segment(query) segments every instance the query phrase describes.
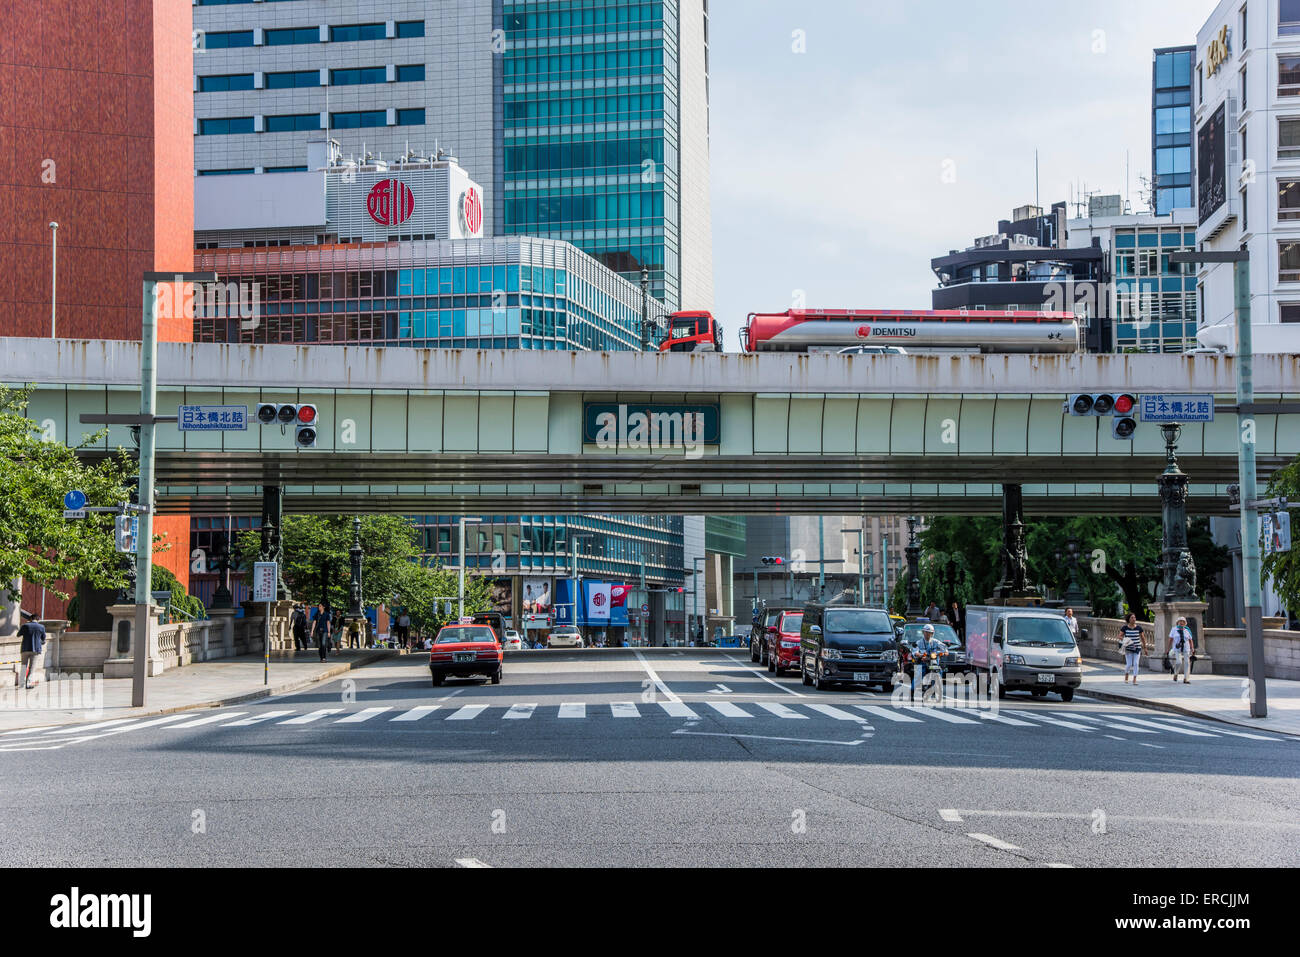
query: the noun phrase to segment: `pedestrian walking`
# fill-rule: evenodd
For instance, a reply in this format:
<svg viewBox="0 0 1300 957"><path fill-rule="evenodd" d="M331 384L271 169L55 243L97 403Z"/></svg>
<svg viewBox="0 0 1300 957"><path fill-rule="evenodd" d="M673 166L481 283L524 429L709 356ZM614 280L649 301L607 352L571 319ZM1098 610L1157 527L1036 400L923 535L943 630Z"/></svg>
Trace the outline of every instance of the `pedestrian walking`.
<svg viewBox="0 0 1300 957"><path fill-rule="evenodd" d="M40 673L42 669L43 649L46 638L46 630L41 622L29 619L20 626L18 634L21 642L20 651L20 666L19 683L26 689L33 689L40 681Z"/></svg>
<svg viewBox="0 0 1300 957"><path fill-rule="evenodd" d="M1073 608L1065 608L1065 621L1073 639L1077 642L1078 638L1078 620L1074 615Z"/></svg>
<svg viewBox="0 0 1300 957"><path fill-rule="evenodd" d="M318 646L321 662L327 660L331 635L330 622L330 616L322 605L317 607L313 630L313 636Z"/></svg>
<svg viewBox="0 0 1300 957"><path fill-rule="evenodd" d="M1183 683L1188 684L1192 660L1195 649L1195 643L1185 617L1180 616L1169 635L1171 651L1173 655L1173 673L1172 678L1176 683L1181 669L1183 676Z"/></svg>
<svg viewBox="0 0 1300 957"><path fill-rule="evenodd" d="M965 640L965 617L958 602L954 600L951 604L948 614L949 623L957 632L959 638L964 644Z"/></svg>
<svg viewBox="0 0 1300 957"><path fill-rule="evenodd" d="M409 614L404 610L398 618L399 638L401 644L404 649L410 649L411 641L410 627L411 623Z"/></svg>
<svg viewBox="0 0 1300 957"><path fill-rule="evenodd" d="M306 613L302 603L297 603L294 608L291 618L291 628L295 645L295 651L306 650L310 647L308 632L308 622Z"/></svg>
<svg viewBox="0 0 1300 957"><path fill-rule="evenodd" d="M1124 681L1127 683L1131 673L1133 684L1136 686L1142 648L1141 630L1138 626L1136 613L1130 612L1121 634L1121 647L1125 655L1126 668Z"/></svg>
<svg viewBox="0 0 1300 957"><path fill-rule="evenodd" d="M936 603L932 600L926 610L925 616L929 621L934 622L940 621L942 613Z"/></svg>

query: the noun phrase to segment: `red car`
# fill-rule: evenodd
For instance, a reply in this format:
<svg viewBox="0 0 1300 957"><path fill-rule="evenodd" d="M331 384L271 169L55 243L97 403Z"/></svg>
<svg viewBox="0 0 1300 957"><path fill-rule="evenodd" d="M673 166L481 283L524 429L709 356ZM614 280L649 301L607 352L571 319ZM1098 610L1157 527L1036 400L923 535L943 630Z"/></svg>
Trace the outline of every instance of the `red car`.
<svg viewBox="0 0 1300 957"><path fill-rule="evenodd" d="M769 671L779 676L788 668L798 668L800 663L800 644L803 613L786 611L780 614L774 628L770 629L766 655Z"/></svg>
<svg viewBox="0 0 1300 957"><path fill-rule="evenodd" d="M499 684L502 678L503 649L493 628L483 624L450 624L441 629L432 646L429 663L433 686L440 686L446 677L485 676L494 684Z"/></svg>

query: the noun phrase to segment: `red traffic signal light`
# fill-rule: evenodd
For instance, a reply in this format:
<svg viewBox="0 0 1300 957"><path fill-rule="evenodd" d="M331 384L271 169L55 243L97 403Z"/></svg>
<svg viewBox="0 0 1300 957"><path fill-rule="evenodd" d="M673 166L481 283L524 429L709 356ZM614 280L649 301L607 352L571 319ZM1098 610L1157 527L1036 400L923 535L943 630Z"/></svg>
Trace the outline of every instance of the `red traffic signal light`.
<svg viewBox="0 0 1300 957"><path fill-rule="evenodd" d="M1128 415L1133 411L1136 406L1136 397L1129 394L1122 394L1115 397L1113 410L1116 415Z"/></svg>
<svg viewBox="0 0 1300 957"><path fill-rule="evenodd" d="M317 417L317 410L315 405L306 404L298 406L297 413L297 420L299 424L306 425L314 423Z"/></svg>

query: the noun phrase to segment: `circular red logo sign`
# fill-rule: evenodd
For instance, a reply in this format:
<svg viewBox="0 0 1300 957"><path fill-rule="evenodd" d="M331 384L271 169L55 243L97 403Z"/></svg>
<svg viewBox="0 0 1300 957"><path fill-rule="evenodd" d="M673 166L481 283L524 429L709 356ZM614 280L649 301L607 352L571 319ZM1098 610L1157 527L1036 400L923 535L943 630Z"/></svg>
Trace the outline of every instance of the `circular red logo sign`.
<svg viewBox="0 0 1300 957"><path fill-rule="evenodd" d="M603 606L606 602L606 598L604 594L600 592L596 592L592 597L593 604L599 607Z"/></svg>
<svg viewBox="0 0 1300 957"><path fill-rule="evenodd" d="M401 224L411 217L415 203L413 193L407 185L395 179L388 179L377 182L372 188L367 199L367 210L372 220L381 225L390 226Z"/></svg>
<svg viewBox="0 0 1300 957"><path fill-rule="evenodd" d="M481 230L483 213L481 198L477 189L471 187L461 196L460 212L461 224L464 232L469 235L477 234Z"/></svg>

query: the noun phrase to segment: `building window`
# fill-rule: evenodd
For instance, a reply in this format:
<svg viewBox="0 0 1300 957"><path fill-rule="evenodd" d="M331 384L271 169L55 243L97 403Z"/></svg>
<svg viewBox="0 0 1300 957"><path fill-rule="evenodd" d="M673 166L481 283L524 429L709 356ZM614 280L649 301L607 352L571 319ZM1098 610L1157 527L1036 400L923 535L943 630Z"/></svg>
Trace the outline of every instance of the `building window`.
<svg viewBox="0 0 1300 957"><path fill-rule="evenodd" d="M1284 303L1280 303L1280 321L1284 323L1300 323L1300 302Z"/></svg>
<svg viewBox="0 0 1300 957"><path fill-rule="evenodd" d="M396 69L396 80L399 82L421 82L425 80L426 68L424 64L417 64L415 65L399 65Z"/></svg>
<svg viewBox="0 0 1300 957"><path fill-rule="evenodd" d="M1279 35L1300 35L1300 0L1279 0L1279 16L1278 31Z"/></svg>
<svg viewBox="0 0 1300 957"><path fill-rule="evenodd" d="M1292 242L1278 242L1279 260L1279 282L1300 282L1300 243Z"/></svg>
<svg viewBox="0 0 1300 957"><path fill-rule="evenodd" d="M330 37L333 42L352 42L368 40L377 40L385 38L385 25L381 23L371 23L334 26L330 27Z"/></svg>
<svg viewBox="0 0 1300 957"><path fill-rule="evenodd" d="M246 31L211 31L202 33L199 39L199 49L222 49L242 47L252 47L254 43L254 33L251 29Z"/></svg>
<svg viewBox="0 0 1300 957"><path fill-rule="evenodd" d="M1279 181L1278 186L1278 219L1282 221L1300 219L1300 181Z"/></svg>
<svg viewBox="0 0 1300 957"><path fill-rule="evenodd" d="M304 87L316 87L320 85L320 75L318 70L304 71L280 72L264 74L265 88L270 89L278 89Z"/></svg>
<svg viewBox="0 0 1300 957"><path fill-rule="evenodd" d="M412 108L410 109L400 109L396 111L396 125L402 126L419 125L425 125L425 108Z"/></svg>
<svg viewBox="0 0 1300 957"><path fill-rule="evenodd" d="M386 83L386 68L382 66L348 69L335 69L330 72L330 83L334 86Z"/></svg>
<svg viewBox="0 0 1300 957"><path fill-rule="evenodd" d="M1278 96L1300 96L1300 56L1284 56L1279 58L1279 71Z"/></svg>
<svg viewBox="0 0 1300 957"><path fill-rule="evenodd" d="M308 114L286 115L269 116L265 117L265 132L274 132L320 130L320 116L316 113Z"/></svg>
<svg viewBox="0 0 1300 957"><path fill-rule="evenodd" d="M385 126L387 121L386 111L382 110L370 111L331 113L331 127L335 129L345 129L379 127Z"/></svg>
<svg viewBox="0 0 1300 957"><path fill-rule="evenodd" d="M1243 186L1240 191L1240 195L1242 224L1242 232L1245 233L1249 232L1248 186Z"/></svg>
<svg viewBox="0 0 1300 957"><path fill-rule="evenodd" d="M397 38L419 38L425 36L425 24L423 20L411 21L398 22L396 25L396 34Z"/></svg>
<svg viewBox="0 0 1300 957"><path fill-rule="evenodd" d="M1240 72L1240 88L1241 110L1244 111L1248 108L1248 95L1247 72L1247 67L1243 66Z"/></svg>
<svg viewBox="0 0 1300 957"><path fill-rule="evenodd" d="M254 77L252 73L244 74L203 76L199 78L199 92L224 92L236 90L252 90L254 86Z"/></svg>
<svg viewBox="0 0 1300 957"><path fill-rule="evenodd" d="M200 176L223 175L231 175L254 174L254 168L231 168L225 169L202 170L198 172Z"/></svg>
<svg viewBox="0 0 1300 957"><path fill-rule="evenodd" d="M270 173L304 172L308 170L306 165L298 166L286 166L266 167L263 172Z"/></svg>
<svg viewBox="0 0 1300 957"><path fill-rule="evenodd" d="M264 44L268 46L283 45L293 45L319 42L320 36L319 27L310 27L275 29L264 30Z"/></svg>
<svg viewBox="0 0 1300 957"><path fill-rule="evenodd" d="M1278 159L1295 159L1300 158L1300 117L1279 119L1279 136Z"/></svg>
<svg viewBox="0 0 1300 957"><path fill-rule="evenodd" d="M250 133L254 133L254 120L252 116L244 117L223 118L201 119L199 125L200 135L216 135Z"/></svg>

